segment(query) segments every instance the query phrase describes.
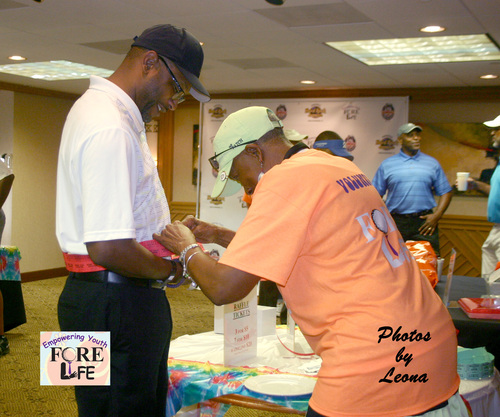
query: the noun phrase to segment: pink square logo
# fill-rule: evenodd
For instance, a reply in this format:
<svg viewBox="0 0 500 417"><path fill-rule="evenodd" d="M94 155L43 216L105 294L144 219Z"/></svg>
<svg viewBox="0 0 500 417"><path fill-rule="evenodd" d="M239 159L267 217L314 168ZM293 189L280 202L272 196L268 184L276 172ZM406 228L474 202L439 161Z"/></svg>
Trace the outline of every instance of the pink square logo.
<svg viewBox="0 0 500 417"><path fill-rule="evenodd" d="M81 331L67 332L40 332L40 385L99 385L110 386L110 332L85 332Z"/></svg>

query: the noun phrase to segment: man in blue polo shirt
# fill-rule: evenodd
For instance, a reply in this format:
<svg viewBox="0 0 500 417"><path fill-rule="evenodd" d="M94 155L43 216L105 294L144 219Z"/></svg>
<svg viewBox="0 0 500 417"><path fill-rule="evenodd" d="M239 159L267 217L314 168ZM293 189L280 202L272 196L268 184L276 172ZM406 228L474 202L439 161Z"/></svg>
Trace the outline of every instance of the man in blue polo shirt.
<svg viewBox="0 0 500 417"><path fill-rule="evenodd" d="M442 168L436 159L420 151L420 135L422 128L412 123L406 123L399 128L397 134L401 149L399 153L384 160L378 169L372 182L379 193L383 198L387 191L386 204L393 217L404 240L429 241L438 257L439 254L438 222L448 207L452 197L452 189ZM437 205L434 196L439 196Z"/></svg>

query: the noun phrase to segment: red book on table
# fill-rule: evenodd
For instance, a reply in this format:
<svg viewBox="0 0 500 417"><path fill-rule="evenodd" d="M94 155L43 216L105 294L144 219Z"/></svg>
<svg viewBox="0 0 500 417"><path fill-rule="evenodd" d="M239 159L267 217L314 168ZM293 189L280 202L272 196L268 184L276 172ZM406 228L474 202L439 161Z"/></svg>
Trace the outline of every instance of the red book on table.
<svg viewBox="0 0 500 417"><path fill-rule="evenodd" d="M471 318L496 319L500 319L500 298L460 298L458 302L463 311Z"/></svg>

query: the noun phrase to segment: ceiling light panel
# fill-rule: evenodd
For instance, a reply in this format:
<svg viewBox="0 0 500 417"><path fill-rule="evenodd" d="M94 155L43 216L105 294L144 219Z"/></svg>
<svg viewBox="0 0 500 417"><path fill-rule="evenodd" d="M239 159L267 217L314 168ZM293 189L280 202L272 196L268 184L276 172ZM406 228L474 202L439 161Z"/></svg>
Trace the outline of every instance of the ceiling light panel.
<svg viewBox="0 0 500 417"><path fill-rule="evenodd" d="M88 78L92 75L96 75L104 77L111 75L113 71L84 64L75 63L68 61L61 60L55 61L28 63L14 64L4 65L0 66L0 72L20 76L49 81L56 81L76 79L84 79Z"/></svg>
<svg viewBox="0 0 500 417"><path fill-rule="evenodd" d="M413 38L368 40L341 42L326 42L327 45L344 53L370 66L375 65L417 64L434 63L463 62L500 60L500 50L490 39L487 35L482 34L478 35L470 35L448 36Z"/></svg>

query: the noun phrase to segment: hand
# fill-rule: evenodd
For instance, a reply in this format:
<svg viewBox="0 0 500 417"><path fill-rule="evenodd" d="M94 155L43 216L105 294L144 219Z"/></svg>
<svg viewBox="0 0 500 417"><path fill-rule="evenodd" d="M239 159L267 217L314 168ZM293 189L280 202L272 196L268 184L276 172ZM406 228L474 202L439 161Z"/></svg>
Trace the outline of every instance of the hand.
<svg viewBox="0 0 500 417"><path fill-rule="evenodd" d="M437 217L435 213L431 214L420 216L421 219L425 219L425 222L421 225L419 229L419 233L424 236L432 235L434 232L437 226L439 220L438 215Z"/></svg>
<svg viewBox="0 0 500 417"><path fill-rule="evenodd" d="M187 216L181 223L190 229L196 238L197 241L201 243L212 243L216 242L217 236L217 226L200 220L192 216Z"/></svg>
<svg viewBox="0 0 500 417"><path fill-rule="evenodd" d="M196 239L194 235L189 228L179 221L175 221L174 223L167 225L161 233L161 235L157 234L153 234L153 238L164 246L164 247L178 255L182 252L183 249L192 244L196 243Z"/></svg>
<svg viewBox="0 0 500 417"><path fill-rule="evenodd" d="M467 190L473 190L477 189L477 184L476 180L470 177L467 180ZM455 186L458 190L458 180L456 180L455 182Z"/></svg>
<svg viewBox="0 0 500 417"><path fill-rule="evenodd" d="M467 189L469 190L473 190L477 189L478 184L477 183L475 179L469 177L468 180L467 185Z"/></svg>

